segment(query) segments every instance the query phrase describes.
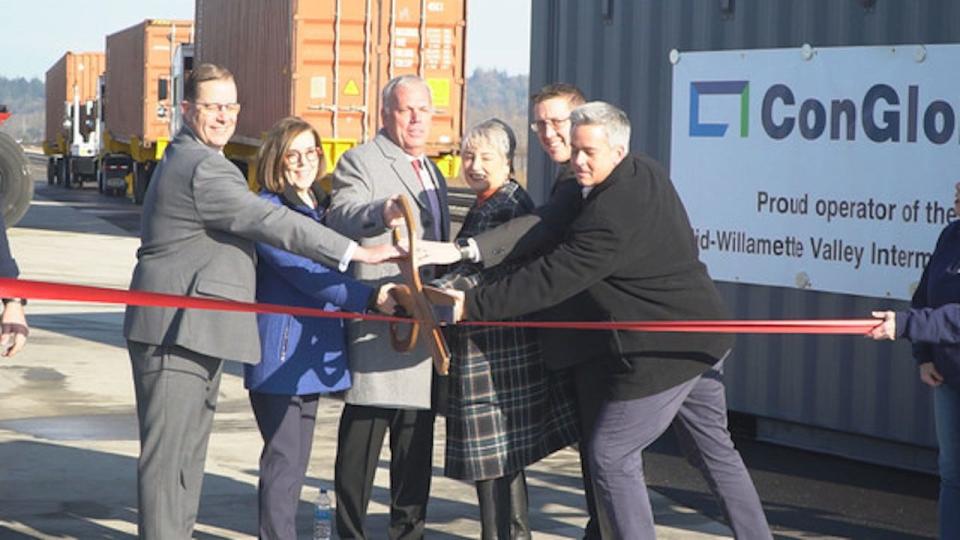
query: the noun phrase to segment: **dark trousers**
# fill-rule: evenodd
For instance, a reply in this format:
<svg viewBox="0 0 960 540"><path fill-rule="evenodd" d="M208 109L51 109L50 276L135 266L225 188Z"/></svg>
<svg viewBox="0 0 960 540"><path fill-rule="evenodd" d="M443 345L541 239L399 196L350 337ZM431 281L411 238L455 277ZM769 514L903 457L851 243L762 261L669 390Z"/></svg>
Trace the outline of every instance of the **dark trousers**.
<svg viewBox="0 0 960 540"><path fill-rule="evenodd" d="M318 393L304 396L260 393L251 391L249 397L264 444L260 457L258 492L259 536L261 540L297 540L296 518L301 492L311 453L318 401Z"/></svg>
<svg viewBox="0 0 960 540"><path fill-rule="evenodd" d="M163 347L128 341L136 400L141 451L138 460L138 522L139 538L149 540L186 540L191 538L198 511L207 447L216 405L222 370L222 360L176 347Z"/></svg>
<svg viewBox="0 0 960 540"><path fill-rule="evenodd" d="M610 518L617 538L642 540L655 538L654 520L644 479L642 452L672 425L687 460L701 472L711 490L718 499L728 524L738 539L772 539L771 534L756 491L748 472L727 431L727 417L724 388L721 378L722 361L703 375L654 395L637 399L603 402L592 433L588 439L590 467L597 496Z"/></svg>
<svg viewBox="0 0 960 540"><path fill-rule="evenodd" d="M386 430L390 432L389 444L391 452L390 475L390 518L389 539L419 539L423 537L432 471L433 434L435 413L431 410L396 409L346 404L340 419L335 474L337 531L341 539L370 539L363 527L373 487L374 478Z"/></svg>
<svg viewBox="0 0 960 540"><path fill-rule="evenodd" d="M581 439L578 446L585 496L589 518L583 536L583 540L615 540L612 524L597 497L589 465L590 461L588 439L588 434L592 433L603 403L608 392L608 383L603 372L590 363L582 363L572 368L576 394L578 418L580 423Z"/></svg>
<svg viewBox="0 0 960 540"><path fill-rule="evenodd" d="M528 495L525 474L522 470L495 479L479 480L475 482L481 517L481 540L530 540L531 536L528 517Z"/></svg>

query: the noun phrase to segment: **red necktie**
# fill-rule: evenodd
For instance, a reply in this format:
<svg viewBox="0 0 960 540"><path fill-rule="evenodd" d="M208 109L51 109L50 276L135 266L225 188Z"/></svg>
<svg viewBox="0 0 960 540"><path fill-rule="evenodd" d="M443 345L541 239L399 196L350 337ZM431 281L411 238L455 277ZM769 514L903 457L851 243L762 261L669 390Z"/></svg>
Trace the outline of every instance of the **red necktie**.
<svg viewBox="0 0 960 540"><path fill-rule="evenodd" d="M420 159L414 159L412 163L416 175L427 197L427 201L432 215L433 226L433 230L436 240L442 240L440 218L439 195L436 189L423 178L423 174L429 174L429 171L425 171L422 163Z"/></svg>

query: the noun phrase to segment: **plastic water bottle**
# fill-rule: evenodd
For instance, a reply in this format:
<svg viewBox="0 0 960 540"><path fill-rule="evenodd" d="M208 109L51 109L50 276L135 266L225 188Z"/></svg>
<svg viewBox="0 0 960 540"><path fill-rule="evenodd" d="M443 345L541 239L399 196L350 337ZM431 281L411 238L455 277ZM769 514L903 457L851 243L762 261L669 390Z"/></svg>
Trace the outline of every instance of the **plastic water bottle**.
<svg viewBox="0 0 960 540"><path fill-rule="evenodd" d="M314 514L314 527L313 540L330 540L332 527L332 517L331 500L326 489L321 488L316 502Z"/></svg>

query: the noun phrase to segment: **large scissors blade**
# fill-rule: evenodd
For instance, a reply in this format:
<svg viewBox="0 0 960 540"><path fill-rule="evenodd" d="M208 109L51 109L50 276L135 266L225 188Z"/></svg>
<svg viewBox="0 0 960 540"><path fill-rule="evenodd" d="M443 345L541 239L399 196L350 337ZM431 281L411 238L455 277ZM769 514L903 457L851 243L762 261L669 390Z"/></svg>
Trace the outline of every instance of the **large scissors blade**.
<svg viewBox="0 0 960 540"><path fill-rule="evenodd" d="M424 294L424 289L415 257L416 227L411 206L406 196L401 195L399 201L407 231L406 239L402 238L399 229L393 229L393 242L399 245L406 241L408 256L398 262L404 283L409 287L410 297L404 302L400 302L408 311L412 308L410 315L414 318L408 333L404 336L399 327L409 323L391 323L390 328L392 345L396 351L407 352L412 350L421 336L428 344L437 374L446 375L449 369L449 351L437 322L431 303Z"/></svg>

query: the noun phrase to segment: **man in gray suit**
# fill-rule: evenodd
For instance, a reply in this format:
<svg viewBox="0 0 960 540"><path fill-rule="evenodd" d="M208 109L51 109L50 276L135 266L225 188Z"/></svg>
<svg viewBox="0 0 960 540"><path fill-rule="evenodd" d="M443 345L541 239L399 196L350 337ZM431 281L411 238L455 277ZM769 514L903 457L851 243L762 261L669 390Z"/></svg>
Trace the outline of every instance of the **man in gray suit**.
<svg viewBox="0 0 960 540"><path fill-rule="evenodd" d="M410 353L400 354L392 350L387 324L357 321L350 324L350 365L354 384L346 394L346 404L340 422L335 470L337 527L340 538L367 538L363 526L384 435L390 429L391 467L391 512L390 539L422 538L425 524L425 511L430 485L434 414L431 408L432 360L423 342ZM333 175L332 203L326 217L328 225L365 245L386 241L391 233L378 208L387 200L402 193L412 200L419 237L431 240L448 240L449 218L445 180L438 168L424 156L433 113L430 89L421 78L403 75L392 80L382 90L381 115L383 129L370 141L343 154ZM354 267L354 276L372 285L398 279L399 269L392 263L375 267L361 264Z"/></svg>
<svg viewBox="0 0 960 540"><path fill-rule="evenodd" d="M255 242L264 242L344 270L351 260L376 263L399 255L393 246L364 247L282 206L273 205L250 192L240 171L221 154L234 131L240 107L232 74L224 68L205 63L195 68L186 82L181 107L185 126L168 148L150 183L143 208L141 241L130 289L250 302L255 294ZM258 333L254 314L200 310L128 306L123 329L131 359L140 429L141 454L138 463L139 535L141 539L190 539L196 519L207 447L224 359L253 363L260 361ZM394 219L395 207L381 204L384 219Z"/></svg>

